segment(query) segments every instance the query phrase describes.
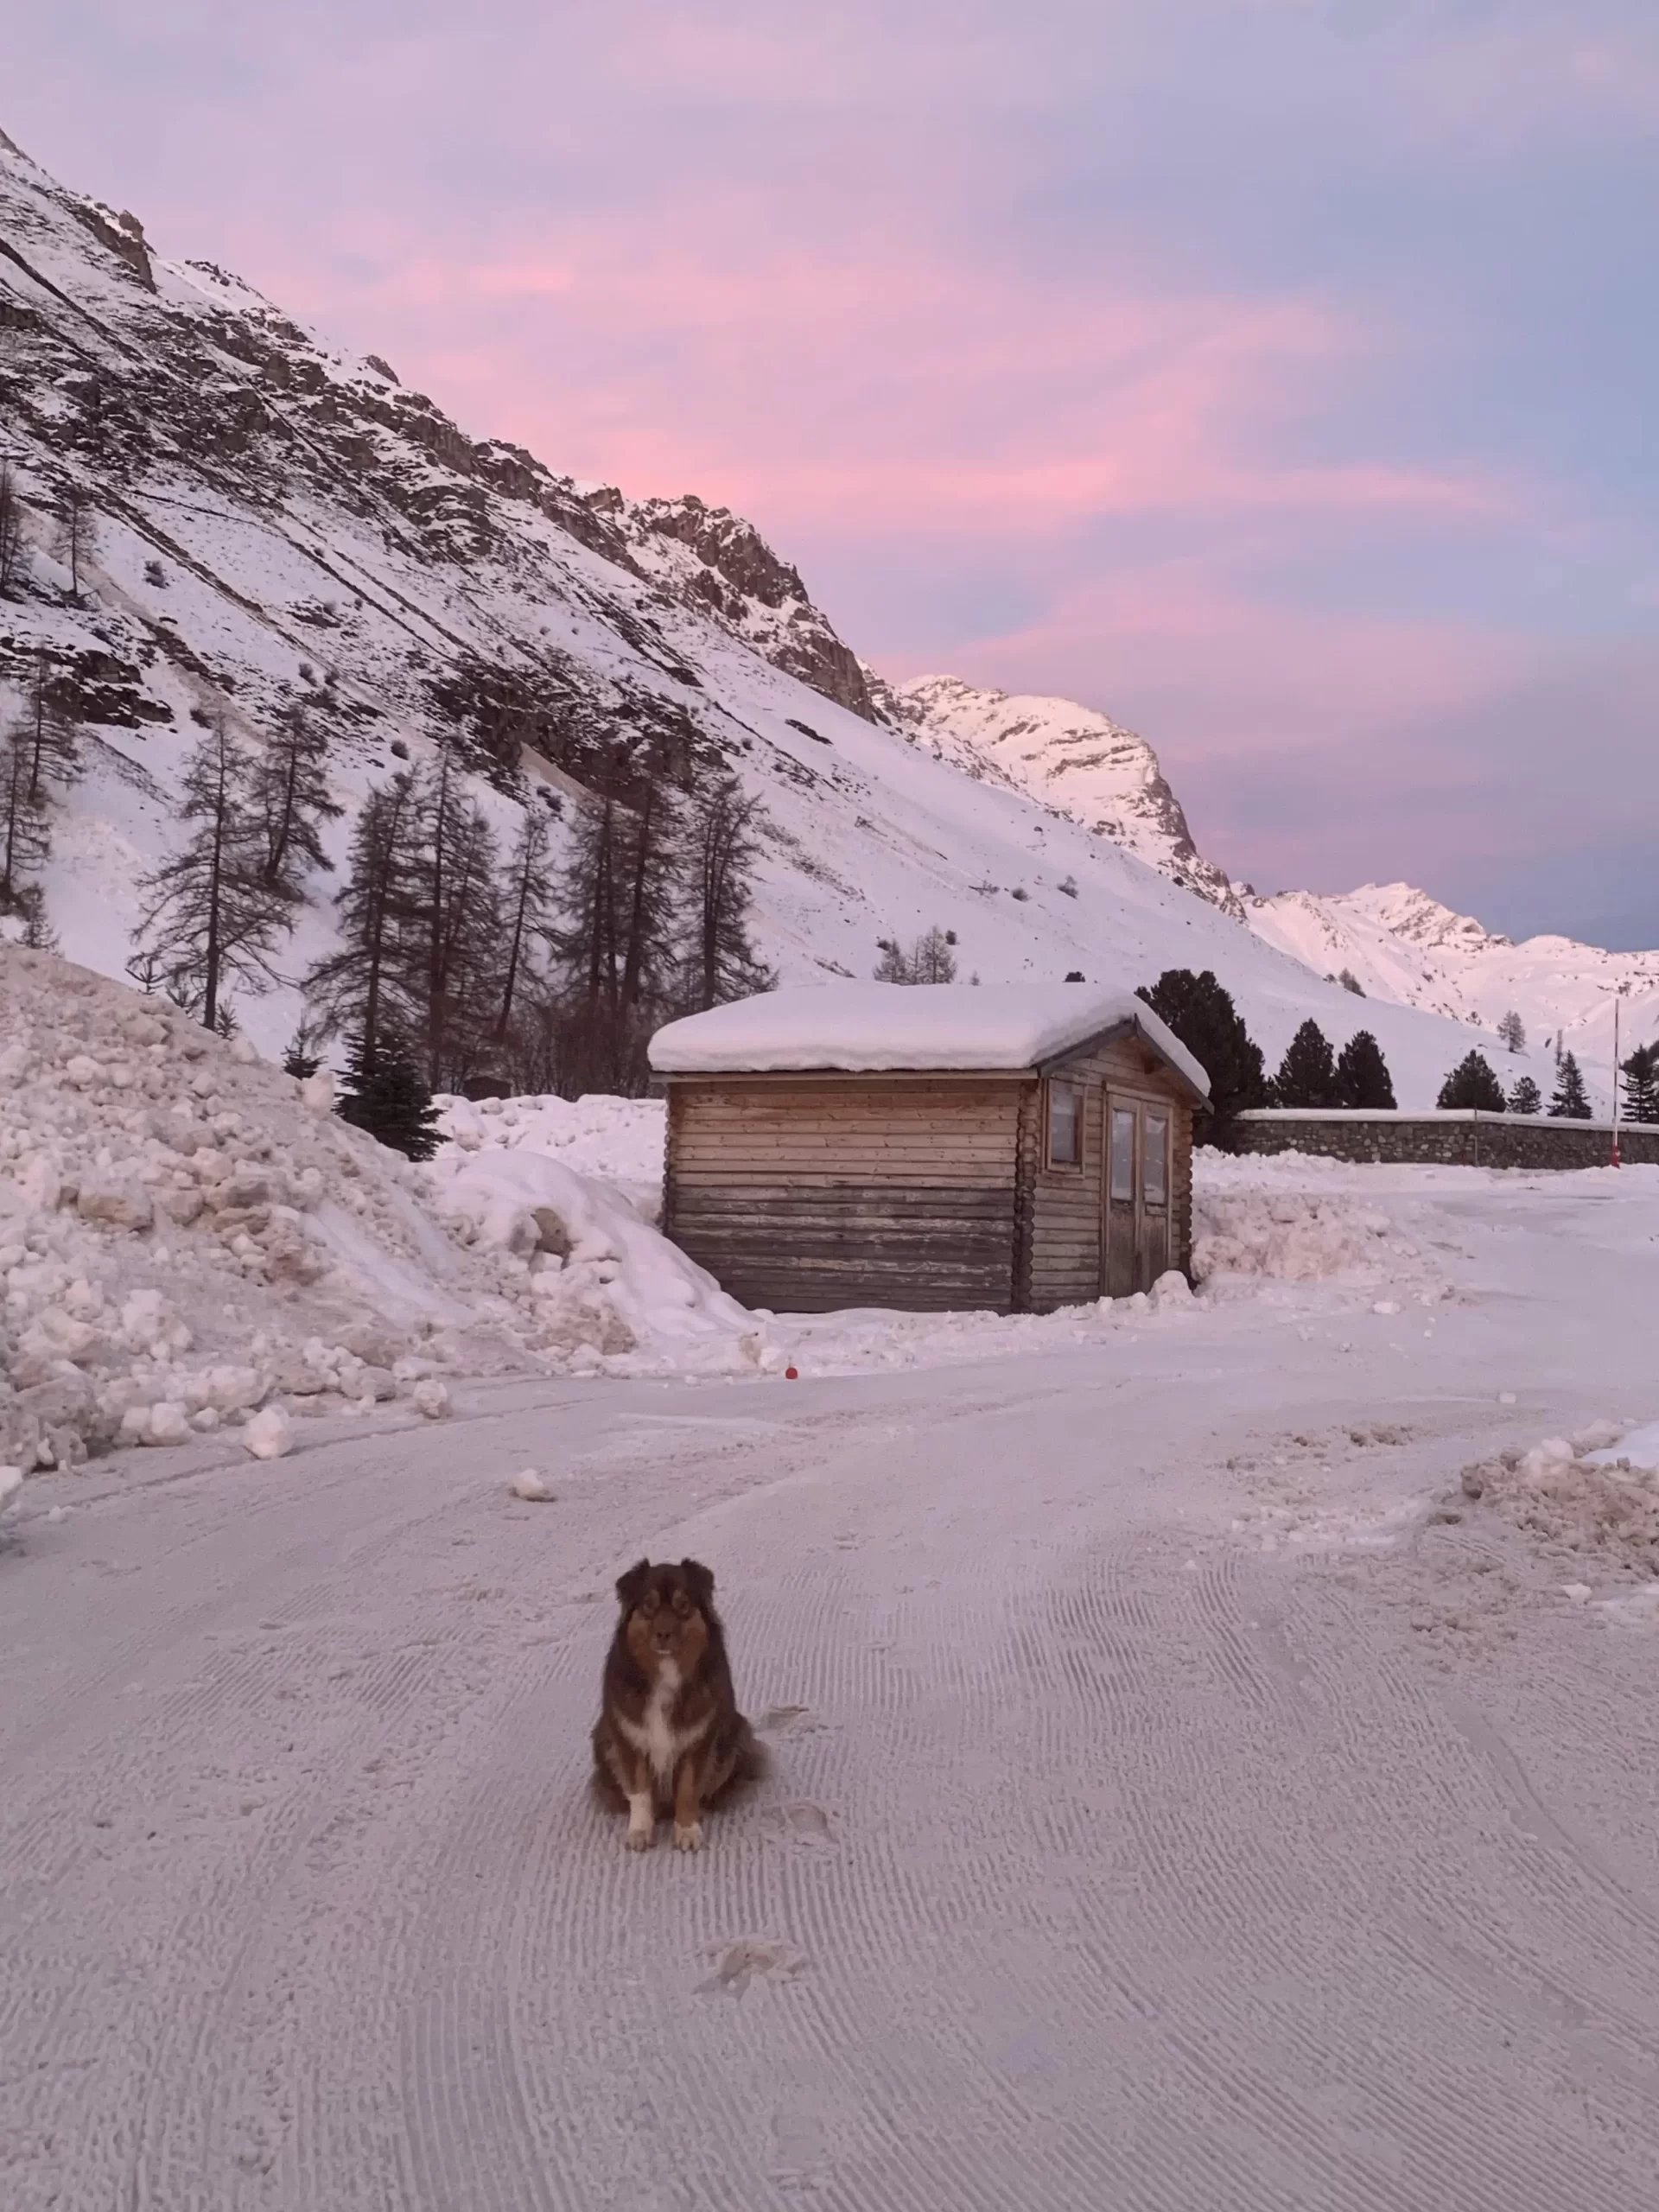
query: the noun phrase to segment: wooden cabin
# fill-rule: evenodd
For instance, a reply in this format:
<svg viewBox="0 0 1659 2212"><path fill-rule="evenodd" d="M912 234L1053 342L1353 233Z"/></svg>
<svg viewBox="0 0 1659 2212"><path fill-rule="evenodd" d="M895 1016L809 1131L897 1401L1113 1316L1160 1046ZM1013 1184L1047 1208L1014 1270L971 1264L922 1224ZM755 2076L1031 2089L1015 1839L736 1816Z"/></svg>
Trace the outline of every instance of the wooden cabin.
<svg viewBox="0 0 1659 2212"><path fill-rule="evenodd" d="M678 1020L656 1033L650 1053L669 1102L663 1229L742 1304L777 1311L821 1311L855 1306L1035 1312L1147 1288L1167 1268L1190 1271L1192 1120L1209 1092L1205 1072L1141 1000L1079 983L980 987L837 982L772 992Z"/></svg>

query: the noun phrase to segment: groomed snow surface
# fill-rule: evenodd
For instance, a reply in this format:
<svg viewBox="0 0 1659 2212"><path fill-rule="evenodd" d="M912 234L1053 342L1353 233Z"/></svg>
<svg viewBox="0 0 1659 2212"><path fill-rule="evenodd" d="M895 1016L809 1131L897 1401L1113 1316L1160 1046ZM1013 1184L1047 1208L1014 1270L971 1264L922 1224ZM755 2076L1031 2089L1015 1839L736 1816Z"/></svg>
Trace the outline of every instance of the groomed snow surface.
<svg viewBox="0 0 1659 2212"><path fill-rule="evenodd" d="M150 1009L50 963L5 963L0 1175L11 1422L35 1376L149 1408L149 1442L0 1481L0 2196L10 2212L97 2212L113 2202L210 2212L584 2212L588 2206L1272 2212L1594 2212L1649 2202L1659 2152L1659 1482L1653 1325L1659 1169L1535 1177L1276 1159L1200 1163L1200 1290L1041 1317L743 1315L649 1229L662 1109L635 1101L448 1103L450 1145L427 1172L390 1162L277 1073ZM618 1573L642 1553L714 1566L741 1697L771 1750L771 1773L747 1800L710 1815L704 1853L631 1855L585 1792L586 1747ZM240 1354L263 1399L199 1428L192 1381Z"/></svg>

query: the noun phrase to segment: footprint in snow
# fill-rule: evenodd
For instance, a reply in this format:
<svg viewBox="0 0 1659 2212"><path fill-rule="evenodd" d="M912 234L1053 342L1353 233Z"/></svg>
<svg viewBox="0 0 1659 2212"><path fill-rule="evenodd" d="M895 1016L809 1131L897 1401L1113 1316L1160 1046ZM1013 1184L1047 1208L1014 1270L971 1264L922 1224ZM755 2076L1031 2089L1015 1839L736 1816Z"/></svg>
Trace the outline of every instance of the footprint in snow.
<svg viewBox="0 0 1659 2212"><path fill-rule="evenodd" d="M713 1973L697 1986L697 1993L741 1996L753 1978L779 1980L791 1980L800 1972L807 1961L791 1945L770 1940L748 1938L712 1948L711 1955L717 1961Z"/></svg>
<svg viewBox="0 0 1659 2212"><path fill-rule="evenodd" d="M819 1806L808 1801L798 1801L769 1808L766 1821L773 1834L787 1843L811 1847L834 1847L836 1842L829 1815Z"/></svg>
<svg viewBox="0 0 1659 2212"><path fill-rule="evenodd" d="M782 1732L791 1727L806 1714L808 1708L802 1705L783 1704L771 1707L753 1723L759 1732L770 1734Z"/></svg>

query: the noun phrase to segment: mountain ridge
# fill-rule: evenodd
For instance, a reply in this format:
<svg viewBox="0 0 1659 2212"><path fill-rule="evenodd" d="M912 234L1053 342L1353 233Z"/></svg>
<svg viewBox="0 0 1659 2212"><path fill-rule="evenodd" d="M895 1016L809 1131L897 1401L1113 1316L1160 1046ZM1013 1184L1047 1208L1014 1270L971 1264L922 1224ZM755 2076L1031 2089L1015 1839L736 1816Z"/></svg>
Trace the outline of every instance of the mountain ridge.
<svg viewBox="0 0 1659 2212"><path fill-rule="evenodd" d="M0 152L0 387L6 456L22 507L28 570L0 607L0 690L16 690L42 652L87 728L91 772L58 807L43 888L67 957L118 976L129 950L140 880L174 837L179 781L194 726L222 714L256 742L297 701L327 738L331 788L346 811L325 840L336 863L375 779L454 744L501 830L512 827L530 782L568 806L607 759L671 755L688 778L732 768L763 806L756 918L764 951L785 980L870 973L882 938L952 931L963 974L1152 981L1166 966L1214 967L1233 989L1271 1061L1309 1014L1339 1043L1362 1021L1378 1032L1403 1097L1426 1102L1465 1039L1446 1020L1408 1008L1365 1006L1243 927L1217 897L1175 879L1201 861L1150 747L1104 717L1068 708L1063 736L1144 810L1118 818L1090 803L1058 808L995 733L979 732L976 759L862 664L753 525L694 495L641 502L562 475L519 447L468 435L378 357L343 353L225 270L160 254L136 218L75 195L17 151ZM329 880L318 879L300 918L283 972L295 976L334 943ZM292 981L238 1008L255 1043L278 1049L299 1011ZM98 528L72 574L53 522L67 499L88 502Z"/></svg>

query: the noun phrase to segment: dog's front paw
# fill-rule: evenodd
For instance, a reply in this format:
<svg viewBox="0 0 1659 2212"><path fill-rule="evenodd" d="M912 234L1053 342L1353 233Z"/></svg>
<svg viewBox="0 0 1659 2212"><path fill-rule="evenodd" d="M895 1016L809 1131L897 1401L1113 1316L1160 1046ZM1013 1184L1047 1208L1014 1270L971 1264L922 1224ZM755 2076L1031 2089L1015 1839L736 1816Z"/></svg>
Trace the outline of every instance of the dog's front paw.
<svg viewBox="0 0 1659 2212"><path fill-rule="evenodd" d="M640 1852L651 1848L654 1839L654 1830L650 1827L631 1827L626 1831L624 1840L626 1849L634 1852Z"/></svg>
<svg viewBox="0 0 1659 2212"><path fill-rule="evenodd" d="M695 1853L702 1849L703 1845L703 1833L699 1821L684 1825L676 1822L673 1836L673 1844L676 1850Z"/></svg>

